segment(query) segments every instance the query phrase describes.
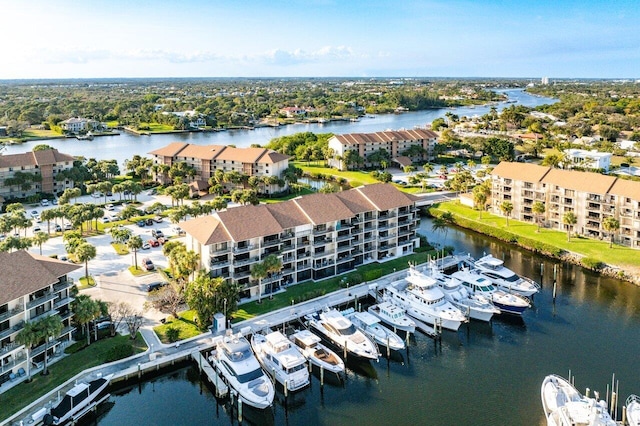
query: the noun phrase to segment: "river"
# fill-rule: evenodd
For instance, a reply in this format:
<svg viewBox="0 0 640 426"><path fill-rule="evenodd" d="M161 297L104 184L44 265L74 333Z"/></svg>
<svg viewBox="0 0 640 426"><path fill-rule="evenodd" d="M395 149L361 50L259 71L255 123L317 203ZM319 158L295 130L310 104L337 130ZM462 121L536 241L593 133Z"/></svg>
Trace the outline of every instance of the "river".
<svg viewBox="0 0 640 426"><path fill-rule="evenodd" d="M225 145L232 144L238 147L248 147L253 144L265 145L273 138L300 132L331 133L341 134L346 133L383 131L389 129L411 129L418 125L422 127L439 117L444 117L446 112L451 112L461 116L483 115L488 112L491 106L477 106L446 109L437 109L399 114L388 114L365 117L356 122L331 122L323 124L293 124L276 128L264 127L251 130L233 130L221 132L202 132L171 134L161 134L149 136L138 136L123 132L116 136L97 137L91 141L71 138L33 141L18 145L8 145L3 154L13 154L29 151L38 144L47 143L62 152L75 156L83 156L99 160L108 159L116 159L122 168L125 159L129 159L136 155L145 155L172 142L180 141L198 144L216 144ZM498 90L504 92L514 103L509 104L503 103L495 106L500 110L507 105L518 104L532 107L548 103L554 103L555 99L533 96L520 89Z"/></svg>
<svg viewBox="0 0 640 426"><path fill-rule="evenodd" d="M630 393L640 393L640 369L637 362L640 349L640 288L618 280L598 276L577 266L557 263L468 231L450 228L446 233L432 234L430 220L423 218L420 231L438 244L454 246L457 252L480 256L486 251L504 259L507 266L520 273L542 281L542 292L535 296L533 308L525 312L522 318L497 318L490 324L473 322L456 332L445 332L440 346L424 335L417 334L402 362L384 359L361 371L350 370L344 386L326 385L322 391L317 376L312 381L312 386L290 397L287 406L279 401L272 410L245 420L244 424L311 425L363 425L380 424L409 425L545 425L540 399L540 385L545 376L552 373L567 376L569 369L576 376L575 384L582 392L587 386L604 396L613 372L619 380L620 398L623 402ZM195 367L183 367L156 378L111 391L112 395L97 422L100 426L130 424L178 425L195 424L228 425L237 423L227 401L217 401L199 377ZM553 265L558 267L557 299L552 301Z"/></svg>

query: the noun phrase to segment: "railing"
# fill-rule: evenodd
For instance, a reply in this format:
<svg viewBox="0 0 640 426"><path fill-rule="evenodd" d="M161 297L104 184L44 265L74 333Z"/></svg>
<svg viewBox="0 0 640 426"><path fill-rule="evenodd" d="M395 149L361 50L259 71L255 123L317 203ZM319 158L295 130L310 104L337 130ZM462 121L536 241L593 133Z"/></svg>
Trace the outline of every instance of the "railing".
<svg viewBox="0 0 640 426"><path fill-rule="evenodd" d="M251 273L250 271L241 271L237 272L233 272L229 275L234 279L241 279L247 277L248 277L252 274Z"/></svg>
<svg viewBox="0 0 640 426"><path fill-rule="evenodd" d="M20 322L16 324L12 327L0 332L0 340L12 334L17 332L23 328L25 323L24 321L20 321Z"/></svg>
<svg viewBox="0 0 640 426"><path fill-rule="evenodd" d="M311 254L310 252L306 252L304 253L298 253L297 255L297 259L302 259L307 258L311 256Z"/></svg>
<svg viewBox="0 0 640 426"><path fill-rule="evenodd" d="M280 239L282 240L286 240L291 239L295 237L295 234L293 233L281 233L280 235Z"/></svg>
<svg viewBox="0 0 640 426"><path fill-rule="evenodd" d="M72 287L74 283L73 279L67 279L67 280L54 284L54 292L58 292L68 288Z"/></svg>
<svg viewBox="0 0 640 426"><path fill-rule="evenodd" d="M291 244L283 244L282 248L281 246L281 251L284 252L294 250L296 248L295 245Z"/></svg>
<svg viewBox="0 0 640 426"><path fill-rule="evenodd" d="M2 314L0 314L0 322L1 322L24 311L24 306L20 305Z"/></svg>
<svg viewBox="0 0 640 426"><path fill-rule="evenodd" d="M266 248L278 245L281 243L279 239L275 239L273 240L265 241L262 243L262 247L265 248Z"/></svg>
<svg viewBox="0 0 640 426"><path fill-rule="evenodd" d="M346 251L350 251L352 247L350 246L352 245L345 245L343 246L339 246L337 249L337 253L340 253Z"/></svg>
<svg viewBox="0 0 640 426"><path fill-rule="evenodd" d="M334 255L335 253L335 251L333 250L329 250L331 251L319 252L314 253L315 257L319 258Z"/></svg>
<svg viewBox="0 0 640 426"><path fill-rule="evenodd" d="M395 233L391 233L385 236L379 236L379 240L382 241L387 240L393 238L397 236Z"/></svg>
<svg viewBox="0 0 640 426"><path fill-rule="evenodd" d="M44 295L31 301L27 303L27 308L30 308L46 303L46 302L56 298L57 296L55 293L51 292L46 292Z"/></svg>
<svg viewBox="0 0 640 426"><path fill-rule="evenodd" d="M0 349L0 355L2 355L15 349L23 345L20 345L15 342L11 342Z"/></svg>
<svg viewBox="0 0 640 426"><path fill-rule="evenodd" d="M325 245L333 242L333 240L329 238L330 239L324 239L314 240L313 245L316 246Z"/></svg>
<svg viewBox="0 0 640 426"><path fill-rule="evenodd" d="M30 321L37 321L40 319L49 317L57 314L58 312L59 311L55 309L51 309L38 315L34 317L30 318Z"/></svg>
<svg viewBox="0 0 640 426"><path fill-rule="evenodd" d="M339 236L336 239L336 241L343 241L351 239L353 237L352 234L347 234Z"/></svg>
<svg viewBox="0 0 640 426"><path fill-rule="evenodd" d="M244 253L252 250L257 249L257 247L253 245L248 245L250 246L239 247L235 247L233 250L234 254Z"/></svg>
<svg viewBox="0 0 640 426"><path fill-rule="evenodd" d="M54 303L54 309L58 309L60 307L70 303L76 299L72 297L66 297L64 298L59 300L55 302Z"/></svg>
<svg viewBox="0 0 640 426"><path fill-rule="evenodd" d="M296 265L296 269L299 271L309 269L311 268L311 264L309 263L305 263L307 264L301 263L303 264L298 264Z"/></svg>
<svg viewBox="0 0 640 426"><path fill-rule="evenodd" d="M229 260L225 260L217 261L212 260L210 263L210 267L213 268L218 268L230 265L230 261Z"/></svg>
<svg viewBox="0 0 640 426"><path fill-rule="evenodd" d="M313 235L321 235L330 232L334 231L334 228L332 227L325 227L327 228L319 229L314 229L313 231Z"/></svg>
<svg viewBox="0 0 640 426"><path fill-rule="evenodd" d="M258 261L259 260L253 257L249 257L249 258L236 261L234 259L233 265L236 267L243 266L249 264L254 263Z"/></svg>
<svg viewBox="0 0 640 426"><path fill-rule="evenodd" d="M352 259L353 261L353 256L349 255L341 258L338 258L336 263L339 264L351 261Z"/></svg>
<svg viewBox="0 0 640 426"><path fill-rule="evenodd" d="M211 253L211 254L216 255L228 253L231 251L231 247L229 246L225 247L227 248L214 249Z"/></svg>

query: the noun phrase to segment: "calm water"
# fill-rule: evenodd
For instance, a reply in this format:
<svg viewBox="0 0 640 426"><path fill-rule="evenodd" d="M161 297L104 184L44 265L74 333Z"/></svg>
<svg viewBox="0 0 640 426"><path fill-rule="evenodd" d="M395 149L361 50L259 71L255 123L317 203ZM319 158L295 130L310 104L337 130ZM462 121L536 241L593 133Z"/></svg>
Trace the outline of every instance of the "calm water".
<svg viewBox="0 0 640 426"><path fill-rule="evenodd" d="M319 133L332 133L373 132L391 129L397 130L402 128L409 129L431 123L435 118L442 117L449 111L461 116L483 115L489 111L489 105L472 108L438 109L400 114L375 115L375 118L362 118L357 122L331 122L323 124L297 124L272 128L258 128L254 130L237 130L221 132L170 134L147 136L139 136L123 133L117 136L99 137L91 141L79 141L75 139L57 139L45 141L62 152L77 156L100 159L116 159L122 166L125 159L131 158L136 154L143 155L177 140L197 144L233 144L239 147L248 147L252 144L267 144L272 138L307 131ZM547 103L554 103L553 99L532 96L521 90L503 90L516 103L528 106L535 106ZM29 151L36 145L45 142L41 141L34 141L19 145L8 146L4 154L11 154ZM500 110L509 104L502 103L496 106Z"/></svg>
<svg viewBox="0 0 640 426"><path fill-rule="evenodd" d="M431 235L429 220L422 220L421 229L439 243L454 246L458 252L479 256L485 251L504 258L507 265L518 272L539 279L541 263L544 267L542 292L535 297L535 306L520 319L500 317L491 324L473 322L456 333L445 332L441 346L421 334L416 335L402 361L384 359L365 368L352 368L344 385L325 386L322 393L316 377L311 387L291 396L286 407L279 401L273 410L244 419L246 424L335 425L405 424L446 425L544 425L540 399L540 385L545 375L555 373L566 376L570 368L576 377L576 386L583 391L587 386L604 394L613 372L620 381L620 398L624 401L629 393L640 393L640 370L637 365L640 351L640 288L612 279L597 277L577 267L559 264L557 300L552 304L553 263L474 234L452 228L445 234ZM216 401L193 367L187 367L123 390L112 391L108 412L98 419L98 425L146 424L161 425L200 424L228 425L237 423L227 401Z"/></svg>

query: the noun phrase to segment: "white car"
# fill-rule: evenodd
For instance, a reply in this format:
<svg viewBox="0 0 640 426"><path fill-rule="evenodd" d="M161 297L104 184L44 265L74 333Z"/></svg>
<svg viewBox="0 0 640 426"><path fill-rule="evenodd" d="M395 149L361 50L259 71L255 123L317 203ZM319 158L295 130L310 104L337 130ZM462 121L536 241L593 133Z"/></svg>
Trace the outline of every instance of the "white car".
<svg viewBox="0 0 640 426"><path fill-rule="evenodd" d="M49 206L49 201L47 199L43 199L42 201L41 199L41 206Z"/></svg>
<svg viewBox="0 0 640 426"><path fill-rule="evenodd" d="M91 196L94 198L100 198L104 195L102 193L98 192L94 192Z"/></svg>
<svg viewBox="0 0 640 426"><path fill-rule="evenodd" d="M112 204L108 204L105 206L106 210L110 211L114 211L115 210L115 206Z"/></svg>

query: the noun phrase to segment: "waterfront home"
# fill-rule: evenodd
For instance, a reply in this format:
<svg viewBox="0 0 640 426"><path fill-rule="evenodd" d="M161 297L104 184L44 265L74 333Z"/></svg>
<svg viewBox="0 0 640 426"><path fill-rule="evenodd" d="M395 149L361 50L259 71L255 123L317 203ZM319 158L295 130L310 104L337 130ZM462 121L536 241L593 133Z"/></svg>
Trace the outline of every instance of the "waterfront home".
<svg viewBox="0 0 640 426"><path fill-rule="evenodd" d="M609 171L611 160L613 154L606 152L599 152L596 150L568 149L564 151L566 158L565 166L568 168L580 167L578 168L597 170Z"/></svg>
<svg viewBox="0 0 640 426"><path fill-rule="evenodd" d="M200 267L210 271L211 276L222 277L240 285L242 298L254 298L276 290L284 285L310 280L319 280L348 272L363 264L384 260L412 253L420 245L416 230L419 214L414 197L397 190L392 184L374 184L332 194L317 193L274 204L250 205L232 208L181 223L180 227L186 232L186 246L200 255ZM282 269L260 280L252 275L251 265L259 263L272 253L281 260Z"/></svg>
<svg viewBox="0 0 640 426"><path fill-rule="evenodd" d="M80 117L73 117L59 123L60 128L65 132L75 134L87 131L94 130L103 130L107 126L93 119L88 119Z"/></svg>

